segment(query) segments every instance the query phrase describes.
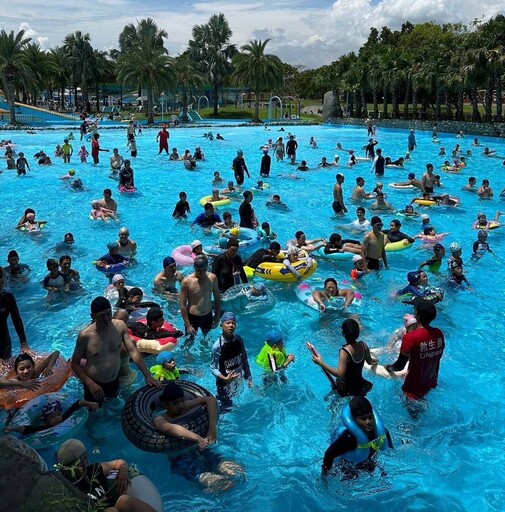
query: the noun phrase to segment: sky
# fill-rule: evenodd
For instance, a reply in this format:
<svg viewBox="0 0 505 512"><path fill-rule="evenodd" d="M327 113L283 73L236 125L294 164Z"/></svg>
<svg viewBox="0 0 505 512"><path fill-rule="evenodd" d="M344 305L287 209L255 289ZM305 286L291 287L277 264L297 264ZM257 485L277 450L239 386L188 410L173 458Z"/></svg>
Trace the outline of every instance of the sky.
<svg viewBox="0 0 505 512"><path fill-rule="evenodd" d="M271 39L266 50L292 65L299 65L309 69L329 64L343 54L358 50L368 36L371 27L399 29L406 19L414 24L429 21L440 23L459 22L469 25L475 19L488 19L499 13L504 14L503 0L484 0L480 2L464 0L338 0L334 2L319 0L304 1L298 0L261 1L245 0L239 2L220 0L213 1L171 0L86 0L61 4L59 0L16 0L14 7L6 0L0 4L0 29L17 32L22 29L45 50L60 45L66 35L77 30L90 34L93 47L102 50L117 48L119 35L125 25L150 16L169 33L165 44L171 56L176 56L186 49L194 25L206 23L213 14L224 13L233 33L232 42L239 47L253 39Z"/></svg>

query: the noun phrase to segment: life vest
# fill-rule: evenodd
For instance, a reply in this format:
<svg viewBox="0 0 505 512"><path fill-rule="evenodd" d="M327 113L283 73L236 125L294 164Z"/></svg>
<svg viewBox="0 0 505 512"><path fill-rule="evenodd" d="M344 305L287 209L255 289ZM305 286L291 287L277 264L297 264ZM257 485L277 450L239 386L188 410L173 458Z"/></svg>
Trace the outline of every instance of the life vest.
<svg viewBox="0 0 505 512"><path fill-rule="evenodd" d="M156 365L150 368L150 372L155 379L161 381L165 380L169 381L173 380L177 380L181 377L179 371L176 367L173 371L165 369L162 365Z"/></svg>
<svg viewBox="0 0 505 512"><path fill-rule="evenodd" d="M373 410L375 420L374 439L370 441L366 433L358 427L351 413L349 404L346 404L342 410L341 417L344 426L338 428L331 437L332 442L336 440L346 429L357 439L357 449L347 452L341 455L343 459L356 464L364 461L379 451L387 449L388 445L386 431L379 413Z"/></svg>
<svg viewBox="0 0 505 512"><path fill-rule="evenodd" d="M287 358L287 353L284 347L281 351L277 348L275 349L269 345L265 342L264 346L256 358L256 363L263 368L266 373L271 373L274 367L277 370L281 368L285 363Z"/></svg>

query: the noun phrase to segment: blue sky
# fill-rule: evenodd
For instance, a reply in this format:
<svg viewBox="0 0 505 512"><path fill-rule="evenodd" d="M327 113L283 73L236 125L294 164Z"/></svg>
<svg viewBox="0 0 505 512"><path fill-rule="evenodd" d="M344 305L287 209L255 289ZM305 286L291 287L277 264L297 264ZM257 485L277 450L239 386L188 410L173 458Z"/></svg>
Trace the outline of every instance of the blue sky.
<svg viewBox="0 0 505 512"><path fill-rule="evenodd" d="M313 68L330 63L341 55L357 49L366 39L372 26L379 28L386 26L397 30L406 19L414 23L428 21L469 23L475 18L491 17L504 10L502 0L484 0L480 3L464 0L339 0L332 2L321 0L303 1L299 0L271 2L250 0L239 2L220 0L213 1L113 0L81 0L77 2L18 0L11 4L4 0L0 8L0 28L10 31L23 29L45 49L60 45L66 35L76 30L89 33L94 47L103 50L117 47L118 36L125 25L150 16L169 33L166 45L173 57L185 49L194 25L205 23L213 13L224 13L233 32L232 42L239 46L255 38L272 39L266 49L288 63Z"/></svg>

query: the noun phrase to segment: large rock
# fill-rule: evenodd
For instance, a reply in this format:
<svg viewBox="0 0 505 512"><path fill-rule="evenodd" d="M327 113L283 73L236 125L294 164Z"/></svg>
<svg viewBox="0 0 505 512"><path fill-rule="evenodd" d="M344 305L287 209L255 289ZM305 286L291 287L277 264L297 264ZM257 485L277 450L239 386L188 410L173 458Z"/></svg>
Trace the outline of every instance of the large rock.
<svg viewBox="0 0 505 512"><path fill-rule="evenodd" d="M340 115L338 107L338 101L335 91L329 91L325 93L323 100L323 116L324 120L339 117Z"/></svg>
<svg viewBox="0 0 505 512"><path fill-rule="evenodd" d="M85 495L76 490L58 474L48 472L47 466L37 452L21 441L11 436L5 436L0 439L0 487L1 491L0 512L78 512L86 509L87 500Z"/></svg>

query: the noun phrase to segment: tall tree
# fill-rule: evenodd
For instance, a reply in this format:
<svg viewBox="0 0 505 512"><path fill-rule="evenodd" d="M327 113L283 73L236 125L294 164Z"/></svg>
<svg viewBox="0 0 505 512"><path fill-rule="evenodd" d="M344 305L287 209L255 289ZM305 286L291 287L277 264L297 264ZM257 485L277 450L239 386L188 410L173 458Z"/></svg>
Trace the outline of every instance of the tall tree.
<svg viewBox="0 0 505 512"><path fill-rule="evenodd" d="M196 63L191 58L189 52L185 52L175 59L174 69L175 75L175 85L182 88L183 118L184 123L188 121L188 111L189 95L192 87L195 87L203 85L205 81L205 77L196 67Z"/></svg>
<svg viewBox="0 0 505 512"><path fill-rule="evenodd" d="M10 116L11 125L16 123L15 102L15 85L16 81L20 81L27 86L33 78L33 74L27 62L25 51L26 46L30 43L31 38L24 38L25 31L21 30L16 35L13 30L8 34L4 29L0 33L0 73L5 91L7 100L9 104Z"/></svg>
<svg viewBox="0 0 505 512"><path fill-rule="evenodd" d="M232 32L226 19L223 13L211 16L207 24L201 25L195 25L192 31L193 39L189 41L189 48L192 56L198 64L200 71L204 72L213 86L213 98L214 116L218 117L218 88L224 81L227 75L231 73L231 60L237 52L236 46L230 43Z"/></svg>
<svg viewBox="0 0 505 512"><path fill-rule="evenodd" d="M252 88L255 94L255 105L254 122L260 122L259 115L259 109L260 93L274 89L281 86L283 82L283 63L277 56L265 53L266 44L271 40L267 39L265 41L257 40L253 40L249 43L241 47L241 53L236 54L233 58L232 63L235 69L234 76L237 83L243 86Z"/></svg>

